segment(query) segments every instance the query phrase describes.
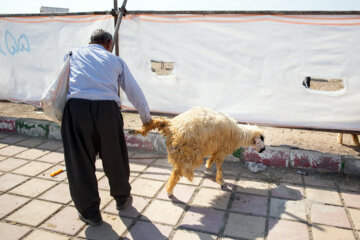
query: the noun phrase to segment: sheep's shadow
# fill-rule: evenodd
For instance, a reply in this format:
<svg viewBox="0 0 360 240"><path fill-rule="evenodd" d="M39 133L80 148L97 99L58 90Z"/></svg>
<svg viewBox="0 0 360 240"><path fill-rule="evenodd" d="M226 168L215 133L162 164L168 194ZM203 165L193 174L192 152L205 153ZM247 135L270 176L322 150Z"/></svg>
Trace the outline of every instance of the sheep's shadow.
<svg viewBox="0 0 360 240"><path fill-rule="evenodd" d="M222 237L239 237L249 239L254 239L267 237L270 231L282 220L290 220L302 223L306 230L308 224L306 214L306 205L303 194L299 190L291 188L283 184L275 185L276 187L268 189L261 189L254 187L243 187L227 182L222 187L217 189L223 189L223 194L217 196L211 200L210 205L205 207L197 205L196 201L192 202L186 214L198 220L191 224L185 222L179 225L179 229L183 229L195 231L207 232L208 234L219 235ZM288 205L296 205L303 213L301 216L292 210L287 210ZM226 209L217 207L219 203L230 195ZM279 198L270 196L269 191L277 196L286 195L288 198ZM207 178L215 182L215 178L208 175ZM257 182L257 179L243 179L246 181L252 181ZM312 226L321 229L323 228L316 226ZM176 199L176 197L171 198Z"/></svg>

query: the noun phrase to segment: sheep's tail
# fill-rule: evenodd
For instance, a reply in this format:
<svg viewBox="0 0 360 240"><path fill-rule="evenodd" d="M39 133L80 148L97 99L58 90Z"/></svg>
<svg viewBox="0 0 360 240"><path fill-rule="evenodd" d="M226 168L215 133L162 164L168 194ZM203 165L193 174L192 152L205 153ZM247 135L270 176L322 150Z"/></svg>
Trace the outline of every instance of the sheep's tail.
<svg viewBox="0 0 360 240"><path fill-rule="evenodd" d="M141 129L135 130L130 130L129 133L132 134L140 134L144 136L146 136L150 130L157 129L162 133L164 128L167 126L168 126L169 121L168 119L158 118L152 118L150 121L150 122L144 124Z"/></svg>

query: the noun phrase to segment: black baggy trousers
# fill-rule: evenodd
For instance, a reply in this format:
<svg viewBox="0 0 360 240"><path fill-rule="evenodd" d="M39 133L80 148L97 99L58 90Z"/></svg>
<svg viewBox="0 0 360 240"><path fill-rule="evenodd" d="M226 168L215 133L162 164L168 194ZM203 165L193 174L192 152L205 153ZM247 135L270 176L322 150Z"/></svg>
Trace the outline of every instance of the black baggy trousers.
<svg viewBox="0 0 360 240"><path fill-rule="evenodd" d="M71 197L78 211L85 217L90 219L99 214L100 196L99 198L97 179L95 173L96 169L95 162L98 153L103 163L104 171L109 181L110 189L110 195L119 201L123 200L130 195L131 187L129 183L130 170L126 143L123 130L123 119L120 111L115 101L96 101L81 99L70 99L66 104L63 115L61 130L66 167Z"/></svg>

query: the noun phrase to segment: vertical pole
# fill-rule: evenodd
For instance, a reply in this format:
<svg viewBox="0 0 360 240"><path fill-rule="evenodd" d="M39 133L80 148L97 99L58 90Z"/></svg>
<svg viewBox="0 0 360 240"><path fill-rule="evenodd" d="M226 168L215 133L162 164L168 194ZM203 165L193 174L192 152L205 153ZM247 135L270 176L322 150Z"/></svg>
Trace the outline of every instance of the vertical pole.
<svg viewBox="0 0 360 240"><path fill-rule="evenodd" d="M113 51L114 45L117 41L118 43L118 32L120 27L121 21L125 11L126 11L125 8L127 1L128 0L124 0L122 5L120 9L120 15L119 13L118 19L116 23L115 30L113 36L113 42L111 48L111 52Z"/></svg>
<svg viewBox="0 0 360 240"><path fill-rule="evenodd" d="M117 23L118 17L118 1L116 0L114 0L114 14L115 12L114 19L114 28L115 28ZM119 46L118 39L115 43L115 55L118 56L119 56Z"/></svg>

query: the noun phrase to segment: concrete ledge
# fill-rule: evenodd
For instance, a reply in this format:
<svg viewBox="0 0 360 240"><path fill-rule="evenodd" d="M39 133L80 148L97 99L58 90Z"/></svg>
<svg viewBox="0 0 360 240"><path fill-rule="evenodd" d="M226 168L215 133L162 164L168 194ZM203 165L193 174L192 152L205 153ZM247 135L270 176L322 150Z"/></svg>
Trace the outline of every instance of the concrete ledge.
<svg viewBox="0 0 360 240"><path fill-rule="evenodd" d="M319 171L334 172L360 176L360 158L352 156L345 156L330 154L314 151L310 151L298 149L294 149L290 147L277 147L267 146L265 151L260 154L251 148L246 148L240 157L229 156L226 159L226 161L240 161L239 157L245 161L261 163L268 165L279 167L284 167L304 169ZM56 123L44 120L24 119L19 119L8 117L0 117L0 132L17 133L30 136L44 138L61 140L60 126ZM167 153L166 148L166 142L164 137L156 133L149 133L147 137L139 135L134 135L128 134L129 129L124 131L128 147L135 149L149 151L154 151L164 155Z"/></svg>
<svg viewBox="0 0 360 240"><path fill-rule="evenodd" d="M343 161L344 165L344 174L347 175L351 175L360 176L360 157L346 156L342 156Z"/></svg>

